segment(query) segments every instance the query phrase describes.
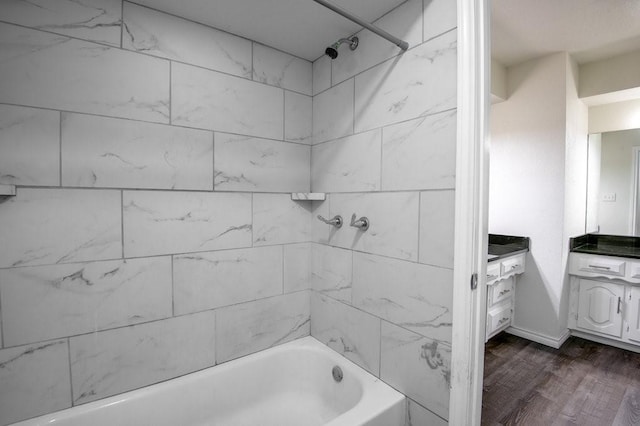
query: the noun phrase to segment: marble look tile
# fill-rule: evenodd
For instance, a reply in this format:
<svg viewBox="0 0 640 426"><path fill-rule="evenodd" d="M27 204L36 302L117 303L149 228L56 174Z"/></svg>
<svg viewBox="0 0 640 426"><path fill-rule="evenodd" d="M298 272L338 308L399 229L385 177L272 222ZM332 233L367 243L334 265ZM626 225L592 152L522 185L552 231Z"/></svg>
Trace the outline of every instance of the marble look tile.
<svg viewBox="0 0 640 426"><path fill-rule="evenodd" d="M284 245L284 292L289 293L302 290L306 290L310 288L310 268L312 248L311 243L299 243L297 244L290 244Z"/></svg>
<svg viewBox="0 0 640 426"><path fill-rule="evenodd" d="M217 350L216 355L219 363L233 359L309 335L310 331L310 303L308 290L293 293L222 308L217 311L216 346Z"/></svg>
<svg viewBox="0 0 640 426"><path fill-rule="evenodd" d="M284 118L285 122L284 139L288 141L306 144L312 144L312 98L308 96L289 91L285 91L285 107Z"/></svg>
<svg viewBox="0 0 640 426"><path fill-rule="evenodd" d="M380 378L384 381L442 418L448 418L451 366L451 347L436 340L429 339L412 332L383 321L381 332L381 355Z"/></svg>
<svg viewBox="0 0 640 426"><path fill-rule="evenodd" d="M214 155L215 189L219 191L285 192L309 192L310 184L309 168L310 160L310 147L298 144L222 133L215 133Z"/></svg>
<svg viewBox="0 0 640 426"><path fill-rule="evenodd" d="M420 196L420 219L419 262L423 263L452 269L454 265L454 233L455 191L430 191L428 192L422 192Z"/></svg>
<svg viewBox="0 0 640 426"><path fill-rule="evenodd" d="M310 207L311 213L311 223L310 228L312 237L311 241L323 244L327 244L340 232L345 229L343 228L337 229L333 226L326 224L317 217L321 216L326 219L331 219L332 217L329 207L329 195L325 201L311 203ZM344 213L342 213L342 219L345 220Z"/></svg>
<svg viewBox="0 0 640 426"><path fill-rule="evenodd" d="M215 365L215 311L207 311L201 313L183 316L127 327L78 336L70 338L70 356L74 406L80 404L145 386Z"/></svg>
<svg viewBox="0 0 640 426"><path fill-rule="evenodd" d="M308 61L258 43L253 43L253 79L256 81L308 95L312 95L312 64Z"/></svg>
<svg viewBox="0 0 640 426"><path fill-rule="evenodd" d="M171 91L172 95L171 110L172 124L274 139L283 140L284 114L284 97L282 89L217 72L178 63L172 63Z"/></svg>
<svg viewBox="0 0 640 426"><path fill-rule="evenodd" d="M166 58L247 78L251 78L251 65L252 61L251 52L251 41L210 27L124 1L123 6L123 48Z"/></svg>
<svg viewBox="0 0 640 426"><path fill-rule="evenodd" d="M342 137L353 134L354 118L353 112L354 98L354 84L353 80L348 80L332 88L313 97L313 142L318 143Z"/></svg>
<svg viewBox="0 0 640 426"><path fill-rule="evenodd" d="M455 110L428 116L390 126L383 128L382 157L382 190L390 190L451 189L455 187L456 147L457 129L457 115Z"/></svg>
<svg viewBox="0 0 640 426"><path fill-rule="evenodd" d="M340 139L312 146L311 172L312 190L320 192L340 192L375 191L380 189L381 134L381 129L345 137Z"/></svg>
<svg viewBox="0 0 640 426"><path fill-rule="evenodd" d="M377 376L379 375L380 363L380 319L352 307L348 305L312 291L311 304L312 319L311 335L366 370Z"/></svg>
<svg viewBox="0 0 640 426"><path fill-rule="evenodd" d="M3 45L0 54L0 102L103 115L164 123L169 122L169 61L105 46L7 24L0 24L0 39Z"/></svg>
<svg viewBox="0 0 640 426"><path fill-rule="evenodd" d="M173 268L174 288L174 308L177 315L221 307L277 295L283 293L283 260L282 248L278 246L188 254L174 256Z"/></svg>
<svg viewBox="0 0 640 426"><path fill-rule="evenodd" d="M3 21L85 40L108 44L118 47L120 46L121 25L121 0L8 0L2 2L2 16Z"/></svg>
<svg viewBox="0 0 640 426"><path fill-rule="evenodd" d="M5 345L11 346L80 334L164 318L172 316L171 258L163 257L73 264L5 269L0 269L0 294L2 298L4 338Z"/></svg>
<svg viewBox="0 0 640 426"><path fill-rule="evenodd" d="M331 60L328 56L324 55L312 63L314 64L312 66L313 76L313 94L314 96L330 88L331 86Z"/></svg>
<svg viewBox="0 0 640 426"><path fill-rule="evenodd" d="M68 345L66 339L25 346L16 347L0 350L0 416L0 424L4 425L28 418L63 409L71 406L71 387L68 363Z"/></svg>
<svg viewBox="0 0 640 426"><path fill-rule="evenodd" d="M447 426L448 422L430 411L421 406L417 403L410 399L407 399L408 407L407 417L405 426L422 426L426 425L433 426Z"/></svg>
<svg viewBox="0 0 640 426"><path fill-rule="evenodd" d="M451 270L361 253L354 253L352 304L365 311L420 334L440 341L451 342L453 289L453 274Z"/></svg>
<svg viewBox="0 0 640 426"><path fill-rule="evenodd" d="M351 52L345 47L345 52L332 61L332 81L334 85L366 70L392 57L402 53L401 49L394 44L367 30L361 30L357 35L360 43L356 51ZM422 43L422 32L423 28L422 17L422 0L408 0L375 22L375 25L399 38L408 42L410 47L414 47Z"/></svg>
<svg viewBox="0 0 640 426"><path fill-rule="evenodd" d="M60 184L60 149L59 142L60 112L6 105L0 105L0 184L29 185L51 186ZM37 151L38 155L34 155Z"/></svg>
<svg viewBox="0 0 640 426"><path fill-rule="evenodd" d="M251 220L251 194L226 194L146 191L125 191L123 197L123 216L124 248L125 257L149 256L159 254L176 254L230 248L238 248L251 246L252 225Z"/></svg>
<svg viewBox="0 0 640 426"><path fill-rule="evenodd" d="M355 77L355 131L359 132L454 108L456 104L457 73L456 75L457 55L456 31L452 31L435 39L409 50L402 55L374 67Z"/></svg>
<svg viewBox="0 0 640 426"><path fill-rule="evenodd" d="M352 281L353 251L320 244L313 244L312 249L311 268L310 270L311 288L321 294L339 300L351 303Z"/></svg>
<svg viewBox="0 0 640 426"><path fill-rule="evenodd" d="M253 194L253 223L254 229L253 236L254 246L308 242L311 238L309 223L311 208L308 201L292 201L289 194Z"/></svg>
<svg viewBox="0 0 640 426"><path fill-rule="evenodd" d="M418 223L419 197L418 193L396 192L391 193L332 194L329 196L330 208L330 217L339 214L343 216L345 224L341 229L330 236L328 244L401 259L418 261ZM355 212L357 219L365 215L369 220L370 226L366 233L357 228L349 226L351 218Z"/></svg>
<svg viewBox="0 0 640 426"><path fill-rule="evenodd" d="M428 0L424 2L424 31L423 33L425 42L445 32L457 27L457 3L449 0Z"/></svg>
<svg viewBox="0 0 640 426"><path fill-rule="evenodd" d="M159 124L86 115L63 113L61 126L62 148L62 182L64 186L208 190L213 190L213 134L208 131L183 128Z"/></svg>
<svg viewBox="0 0 640 426"><path fill-rule="evenodd" d="M0 267L39 265L120 258L122 254L121 229L121 199L119 191L20 188L16 196L6 200L0 206L0 242Z"/></svg>

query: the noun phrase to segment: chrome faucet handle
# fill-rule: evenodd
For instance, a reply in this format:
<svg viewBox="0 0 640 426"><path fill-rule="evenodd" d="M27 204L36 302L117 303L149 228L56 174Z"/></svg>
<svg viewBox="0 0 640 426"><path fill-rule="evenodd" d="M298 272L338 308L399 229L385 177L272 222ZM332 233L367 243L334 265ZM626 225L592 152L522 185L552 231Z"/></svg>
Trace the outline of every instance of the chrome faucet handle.
<svg viewBox="0 0 640 426"><path fill-rule="evenodd" d="M328 220L323 217L319 215L316 217L321 221L325 223L333 226L338 229L342 227L343 221L342 217L340 215L336 215L331 219Z"/></svg>
<svg viewBox="0 0 640 426"><path fill-rule="evenodd" d="M370 220L366 217L360 217L357 221L356 218L356 214L354 213L352 214L350 226L358 228L362 231L367 231L370 225Z"/></svg>

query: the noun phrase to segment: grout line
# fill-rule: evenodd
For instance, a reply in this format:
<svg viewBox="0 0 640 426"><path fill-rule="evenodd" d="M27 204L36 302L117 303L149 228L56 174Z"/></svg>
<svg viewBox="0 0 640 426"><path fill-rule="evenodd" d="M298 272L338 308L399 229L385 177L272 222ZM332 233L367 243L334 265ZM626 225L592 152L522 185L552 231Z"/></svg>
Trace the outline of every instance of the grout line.
<svg viewBox="0 0 640 426"><path fill-rule="evenodd" d="M174 263L174 259L175 261L174 255L171 255L171 306L172 304L171 315L173 317L175 317L175 284Z"/></svg>
<svg viewBox="0 0 640 426"><path fill-rule="evenodd" d="M121 204L120 209L121 215L120 220L121 218L121 237L122 255L122 259L125 259L125 249L124 245L125 245L124 224L124 190L121 190Z"/></svg>
<svg viewBox="0 0 640 426"><path fill-rule="evenodd" d="M216 141L215 132L211 131L212 145L212 172L211 191L214 192L216 191L215 182L216 173L215 160L216 159L215 154Z"/></svg>
<svg viewBox="0 0 640 426"><path fill-rule="evenodd" d="M70 400L72 408L75 404L73 394L74 396L73 387L73 382L72 378L73 374L72 375L71 356L70 339L68 336L66 339L67 343L68 357L68 368L69 374L70 394Z"/></svg>
<svg viewBox="0 0 640 426"><path fill-rule="evenodd" d="M417 252L416 250L418 263L419 263L420 259L421 236L421 217L422 217L421 213L422 201L423 197L422 196L422 192L418 192L418 215L417 222L418 226L417 231Z"/></svg>
<svg viewBox="0 0 640 426"><path fill-rule="evenodd" d="M173 106L172 97L173 78L172 75L173 63L170 59L169 64L169 83L168 81L169 87L168 86L169 92L169 103L168 107L169 125L171 125L173 120L172 113L172 104Z"/></svg>
<svg viewBox="0 0 640 426"><path fill-rule="evenodd" d="M124 18L124 1L121 1L121 11L120 30L120 45L119 47L124 50L124 25L125 27Z"/></svg>
<svg viewBox="0 0 640 426"><path fill-rule="evenodd" d="M62 134L63 120L62 116L63 114L60 110L59 115L59 122L58 120L59 128L59 182L58 186L61 187L63 186L62 173Z"/></svg>
<svg viewBox="0 0 640 426"><path fill-rule="evenodd" d="M283 295L286 294L285 289L285 246L283 243L282 248L282 268L281 272L282 284L282 293Z"/></svg>
<svg viewBox="0 0 640 426"><path fill-rule="evenodd" d="M378 189L381 190L383 189L383 167L384 161L383 152L384 142L383 144L384 138L384 133L385 127L380 128L380 155L379 172L380 170L379 177L379 185Z"/></svg>

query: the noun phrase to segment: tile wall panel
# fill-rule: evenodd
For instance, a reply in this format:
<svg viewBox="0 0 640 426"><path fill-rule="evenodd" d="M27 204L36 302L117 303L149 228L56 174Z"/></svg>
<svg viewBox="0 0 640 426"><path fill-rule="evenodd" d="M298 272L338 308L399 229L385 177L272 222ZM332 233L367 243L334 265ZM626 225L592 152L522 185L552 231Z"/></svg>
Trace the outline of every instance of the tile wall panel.
<svg viewBox="0 0 640 426"><path fill-rule="evenodd" d="M309 214L311 207L310 203L305 201L292 201L290 194L257 194L253 195L253 246L307 242L310 238Z"/></svg>
<svg viewBox="0 0 640 426"><path fill-rule="evenodd" d="M353 80L348 80L313 97L313 142L318 143L343 137L348 135L353 134L353 115L354 93L354 84Z"/></svg>
<svg viewBox="0 0 640 426"><path fill-rule="evenodd" d="M55 111L6 105L0 105L0 184L29 185L56 186L60 184L60 144L59 139L60 113Z"/></svg>
<svg viewBox="0 0 640 426"><path fill-rule="evenodd" d="M427 41L456 27L457 25L457 4L448 0L430 0L424 2L424 32L423 30L424 41Z"/></svg>
<svg viewBox="0 0 640 426"><path fill-rule="evenodd" d="M163 257L60 265L4 269L0 269L0 297L2 309L5 346L11 346L80 334L170 317L172 312L171 257ZM28 305L22 302L29 299Z"/></svg>
<svg viewBox="0 0 640 426"><path fill-rule="evenodd" d="M258 43L253 43L253 80L274 86L290 90L307 95L311 95L312 79L312 64L308 61Z"/></svg>
<svg viewBox="0 0 640 426"><path fill-rule="evenodd" d="M312 251L312 243L299 243L297 244L288 244L283 246L284 252L284 292L288 293L302 290L306 290L310 288L310 267Z"/></svg>
<svg viewBox="0 0 640 426"><path fill-rule="evenodd" d="M427 191L420 194L420 248L419 261L426 264L449 268L453 268L454 264L454 239L455 235L454 216L450 213L455 210L455 191Z"/></svg>
<svg viewBox="0 0 640 426"><path fill-rule="evenodd" d="M310 272L311 288L320 294L351 303L352 283L353 251L319 244L313 244L312 249L312 255Z"/></svg>
<svg viewBox="0 0 640 426"><path fill-rule="evenodd" d="M174 254L230 248L238 248L251 246L252 225L251 220L251 194L229 194L146 191L125 191L123 197L123 216L124 250L125 257L135 257L162 254Z"/></svg>
<svg viewBox="0 0 640 426"><path fill-rule="evenodd" d="M246 78L251 78L252 44L249 40L203 25L124 1L123 5L124 17L123 48L194 65Z"/></svg>
<svg viewBox="0 0 640 426"><path fill-rule="evenodd" d="M169 61L88 42L7 24L0 24L0 39L2 43L0 53L0 102L30 106L89 113L163 123L169 123Z"/></svg>
<svg viewBox="0 0 640 426"><path fill-rule="evenodd" d="M312 97L285 90L285 113L284 111L285 120L284 139L287 141L306 144L312 144Z"/></svg>
<svg viewBox="0 0 640 426"><path fill-rule="evenodd" d="M69 113L63 113L61 126L62 150L62 185L67 186L167 189L213 190L213 136L211 132L136 121Z"/></svg>

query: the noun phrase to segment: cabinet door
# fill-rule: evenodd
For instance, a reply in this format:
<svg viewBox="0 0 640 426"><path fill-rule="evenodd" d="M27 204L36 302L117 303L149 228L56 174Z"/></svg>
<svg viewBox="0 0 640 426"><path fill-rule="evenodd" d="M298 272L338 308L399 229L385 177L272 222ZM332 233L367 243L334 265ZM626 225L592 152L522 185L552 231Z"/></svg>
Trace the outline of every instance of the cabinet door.
<svg viewBox="0 0 640 426"><path fill-rule="evenodd" d="M579 285L579 297L577 327L586 330L617 337L621 337L622 333L622 314L621 312L624 295L624 286L612 283L587 280L581 279Z"/></svg>
<svg viewBox="0 0 640 426"><path fill-rule="evenodd" d="M628 339L636 342L640 342L640 287L630 286L629 288L627 308L627 319L628 323L627 336Z"/></svg>

